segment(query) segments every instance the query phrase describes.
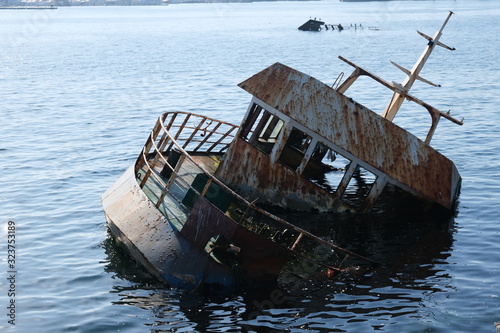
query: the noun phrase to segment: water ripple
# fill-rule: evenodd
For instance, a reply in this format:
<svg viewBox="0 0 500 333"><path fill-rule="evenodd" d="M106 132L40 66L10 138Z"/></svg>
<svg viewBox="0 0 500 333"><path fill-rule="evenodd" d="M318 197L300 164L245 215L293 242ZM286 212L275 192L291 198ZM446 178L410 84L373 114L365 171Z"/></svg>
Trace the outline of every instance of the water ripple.
<svg viewBox="0 0 500 333"><path fill-rule="evenodd" d="M500 320L498 309L500 302L497 205L500 199L499 124L495 121L500 101L497 64L500 8L495 1L416 2L380 1L357 3L320 1L316 2L213 3L176 5L160 7L126 7L60 8L56 11L5 11L0 24L1 49L0 98L0 162L0 220L1 240L6 236L6 221L13 220L17 224L19 332L55 332L166 332L302 332L431 331L438 332L493 331L493 322ZM99 196L133 162L160 112L175 110L195 112L238 124L252 97L235 85L278 60L331 84L341 70L348 74L352 69L337 61L340 54L390 81L405 77L389 64L389 59L411 67L408 51L416 55L422 50L415 28L432 35L450 8L456 12L445 31L446 42L458 48L456 52L435 51L423 76L442 85L439 89L415 83L415 95L458 118L465 117L465 125L460 127L442 120L431 144L455 162L463 178L458 215L450 221L409 216L404 221L383 217L349 216L324 228L343 236L340 240L364 251L384 264L360 280L312 281L283 291L284 298L277 304L271 297L273 290L242 291L227 295L208 295L175 290L159 283L121 251L108 237ZM308 16L336 14L323 19L380 26L380 30L304 33L296 29ZM347 94L379 112L385 106L388 97L383 89L367 92L373 82L360 80L358 88L352 87ZM429 117L425 110L414 115L412 105L407 102L395 122L423 137L429 128ZM0 329L6 328L6 321L0 321Z"/></svg>

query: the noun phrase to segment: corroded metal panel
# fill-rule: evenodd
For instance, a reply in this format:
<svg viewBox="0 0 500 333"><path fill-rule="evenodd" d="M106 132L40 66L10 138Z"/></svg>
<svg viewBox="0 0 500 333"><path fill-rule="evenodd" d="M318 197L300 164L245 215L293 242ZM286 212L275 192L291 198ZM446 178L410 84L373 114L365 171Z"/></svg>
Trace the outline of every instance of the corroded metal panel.
<svg viewBox="0 0 500 333"><path fill-rule="evenodd" d="M194 246L174 229L160 212L147 197L137 183L132 166L102 195L102 204L113 236L122 242L136 260L146 267L153 274L160 279L176 287L193 288L202 283L226 285L231 285L235 283L233 272L228 268L216 263L204 252ZM207 271L200 269L200 267L205 267Z"/></svg>
<svg viewBox="0 0 500 333"><path fill-rule="evenodd" d="M182 229L180 233L198 249L203 251L212 237L219 235L223 236L241 250L238 256L239 268L244 270L246 276L255 281L260 281L275 280L285 263L290 258L291 252L282 246L268 239L250 231L237 224L236 222L212 205L209 201L202 197L198 199L188 219Z"/></svg>
<svg viewBox="0 0 500 333"><path fill-rule="evenodd" d="M311 207L334 207L335 201L332 196L325 195L325 191L320 191L317 186L279 163L273 163L270 156L262 152L246 142L237 138L228 152L228 156L218 170L216 175L235 188L238 192L252 200L260 197L260 202L267 202L276 203L281 206L299 210L310 210ZM226 170L238 170L238 172L229 172Z"/></svg>
<svg viewBox="0 0 500 333"><path fill-rule="evenodd" d="M239 84L239 86L267 104L332 142L393 179L423 196L447 208L452 206L460 178L453 162L410 133L363 106L312 77L281 64L277 63ZM282 179L269 179L269 181L282 181ZM273 183L279 189L279 183ZM249 160L250 165L256 162ZM281 177L276 173L273 177Z"/></svg>

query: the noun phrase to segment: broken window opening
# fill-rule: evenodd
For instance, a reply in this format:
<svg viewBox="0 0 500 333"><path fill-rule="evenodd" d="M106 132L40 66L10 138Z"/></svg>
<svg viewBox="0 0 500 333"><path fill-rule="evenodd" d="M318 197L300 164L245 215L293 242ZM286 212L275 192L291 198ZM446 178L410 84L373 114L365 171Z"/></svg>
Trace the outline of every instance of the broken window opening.
<svg viewBox="0 0 500 333"><path fill-rule="evenodd" d="M326 191L333 194L337 189L343 177L351 162L350 160L322 143L318 142L311 157L308 162L303 172L304 177Z"/></svg>
<svg viewBox="0 0 500 333"><path fill-rule="evenodd" d="M256 104L254 104L241 132L240 137L265 153L270 154L284 125L283 120Z"/></svg>
<svg viewBox="0 0 500 333"><path fill-rule="evenodd" d="M261 112L263 108L257 104L254 103L251 108L248 116L242 128L240 136L242 139L248 142L250 141L250 138L255 131L256 126L260 121L261 116L262 118L262 114Z"/></svg>
<svg viewBox="0 0 500 333"><path fill-rule="evenodd" d="M225 213L228 209L233 199L233 196L218 185L217 183L211 182L204 196L207 200L220 210ZM198 193L202 193L210 178L204 173L197 174L192 183L191 186L183 198L182 202L187 208L192 209L199 197Z"/></svg>
<svg viewBox="0 0 500 333"><path fill-rule="evenodd" d="M294 170L300 165L309 146L312 140L311 136L300 130L294 127L291 132L280 156L279 161Z"/></svg>
<svg viewBox="0 0 500 333"><path fill-rule="evenodd" d="M357 208L361 208L366 198L377 178L378 177L364 168L358 165L344 193L344 197L347 202L351 205Z"/></svg>
<svg viewBox="0 0 500 333"><path fill-rule="evenodd" d="M175 169L180 159L181 159L182 153L177 147L174 147L168 154L167 161L164 165L160 174L167 179L170 178L171 175Z"/></svg>

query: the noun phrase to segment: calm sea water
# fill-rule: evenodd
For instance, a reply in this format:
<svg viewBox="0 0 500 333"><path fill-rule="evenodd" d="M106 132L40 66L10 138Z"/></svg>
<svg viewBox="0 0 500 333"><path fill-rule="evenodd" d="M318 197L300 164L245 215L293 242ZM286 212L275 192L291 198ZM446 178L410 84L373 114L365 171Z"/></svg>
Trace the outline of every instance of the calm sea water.
<svg viewBox="0 0 500 333"><path fill-rule="evenodd" d="M493 323L500 320L500 229L498 209L500 202L500 128L499 1L406 1L346 3L334 1L172 5L164 7L120 7L64 8L47 11L0 11L0 216L1 230L0 329L7 332L243 332L495 332ZM242 291L221 296L172 289L157 282L110 241L100 201L101 194L133 162L157 117L166 110L192 111L239 124L251 97L235 85L278 60L332 85L341 70L349 74L352 69L336 57L341 55L391 81L402 81L405 76L389 63L389 59L410 68L423 50L426 42L414 31L418 30L433 36L451 10L456 12L445 30L442 41L458 49L453 52L437 48L421 75L443 86L437 89L417 82L412 93L440 109L466 121L462 128L442 119L432 144L455 162L464 179L457 216L452 220L411 216L395 220L386 216L351 216L323 221L323 229L338 229L342 223L344 241L386 264L360 279L325 282L313 281L278 293L274 290ZM367 79L347 93L375 111L381 111L391 95ZM406 103L395 122L423 136L430 123L425 111ZM296 28L312 16L332 24L377 26L379 30L300 32ZM15 222L15 281L8 281L8 221ZM15 327L8 322L10 301L15 300ZM14 286L15 298L8 295Z"/></svg>

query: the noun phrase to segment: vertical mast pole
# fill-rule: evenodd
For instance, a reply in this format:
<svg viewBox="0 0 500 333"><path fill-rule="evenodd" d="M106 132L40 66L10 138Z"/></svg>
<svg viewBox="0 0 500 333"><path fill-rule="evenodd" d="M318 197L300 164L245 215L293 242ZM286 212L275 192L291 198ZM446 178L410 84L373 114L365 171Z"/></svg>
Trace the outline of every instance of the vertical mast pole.
<svg viewBox="0 0 500 333"><path fill-rule="evenodd" d="M419 78L419 74L425 63L429 57L433 50L435 46L440 44L439 40L446 25L450 18L453 13L451 10L445 21L440 29L439 29L431 40L430 38L426 48L411 70L407 77L403 83L402 86L405 92L408 92L411 88L416 79ZM399 109L403 102L405 97L399 93L395 92L390 102L382 114L382 116L390 121L392 121Z"/></svg>

